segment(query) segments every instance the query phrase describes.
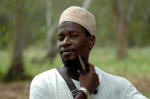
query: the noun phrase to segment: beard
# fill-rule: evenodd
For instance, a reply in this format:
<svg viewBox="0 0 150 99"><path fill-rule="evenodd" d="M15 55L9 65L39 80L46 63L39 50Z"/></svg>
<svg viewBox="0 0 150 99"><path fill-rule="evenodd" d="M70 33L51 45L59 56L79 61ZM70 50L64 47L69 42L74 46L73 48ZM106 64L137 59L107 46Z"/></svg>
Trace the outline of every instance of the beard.
<svg viewBox="0 0 150 99"><path fill-rule="evenodd" d="M72 59L64 61L62 58L62 61L65 67L69 69L74 68L75 69L79 69L80 63L78 56L76 56L75 59Z"/></svg>
<svg viewBox="0 0 150 99"><path fill-rule="evenodd" d="M64 67L68 70L66 71L70 78L74 78L75 80L79 80L79 72L78 71L80 66L80 62L78 56L76 56L75 59L72 59L64 61L62 57L62 61L64 65Z"/></svg>

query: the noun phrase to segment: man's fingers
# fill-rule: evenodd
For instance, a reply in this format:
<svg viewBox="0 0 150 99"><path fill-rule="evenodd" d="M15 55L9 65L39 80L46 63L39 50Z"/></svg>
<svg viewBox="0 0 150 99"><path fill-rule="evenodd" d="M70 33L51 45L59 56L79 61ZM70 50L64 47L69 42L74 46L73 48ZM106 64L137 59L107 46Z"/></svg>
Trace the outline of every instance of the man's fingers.
<svg viewBox="0 0 150 99"><path fill-rule="evenodd" d="M95 72L95 70L94 65L93 67L90 63L89 66L89 72Z"/></svg>
<svg viewBox="0 0 150 99"><path fill-rule="evenodd" d="M95 73L95 69L93 65L89 64L87 68L88 68L90 74L91 73ZM84 71L79 69L78 72L80 74L86 74Z"/></svg>
<svg viewBox="0 0 150 99"><path fill-rule="evenodd" d="M80 74L84 74L86 73L82 70L78 70L78 73Z"/></svg>

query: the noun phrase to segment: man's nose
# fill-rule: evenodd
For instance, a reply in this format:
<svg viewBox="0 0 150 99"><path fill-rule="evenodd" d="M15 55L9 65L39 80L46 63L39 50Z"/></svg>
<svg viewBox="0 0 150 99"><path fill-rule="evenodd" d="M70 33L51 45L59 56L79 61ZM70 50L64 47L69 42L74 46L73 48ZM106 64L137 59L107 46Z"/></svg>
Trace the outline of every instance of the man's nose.
<svg viewBox="0 0 150 99"><path fill-rule="evenodd" d="M70 41L69 37L65 37L65 38L62 45L65 47L71 45L71 41Z"/></svg>

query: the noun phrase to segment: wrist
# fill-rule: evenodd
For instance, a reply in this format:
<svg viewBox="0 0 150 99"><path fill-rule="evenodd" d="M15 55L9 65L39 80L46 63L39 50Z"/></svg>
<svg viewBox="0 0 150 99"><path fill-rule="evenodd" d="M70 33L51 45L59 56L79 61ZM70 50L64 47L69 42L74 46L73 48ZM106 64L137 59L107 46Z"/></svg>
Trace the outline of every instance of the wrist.
<svg viewBox="0 0 150 99"><path fill-rule="evenodd" d="M92 99L91 96L91 95L87 89L85 87L81 87L79 90L81 91L86 95L87 99Z"/></svg>

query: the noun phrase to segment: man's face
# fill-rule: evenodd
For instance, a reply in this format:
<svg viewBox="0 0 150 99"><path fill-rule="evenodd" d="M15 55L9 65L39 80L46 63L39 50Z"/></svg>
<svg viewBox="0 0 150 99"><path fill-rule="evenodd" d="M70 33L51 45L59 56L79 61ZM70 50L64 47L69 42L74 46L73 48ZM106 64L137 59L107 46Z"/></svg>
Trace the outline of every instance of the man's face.
<svg viewBox="0 0 150 99"><path fill-rule="evenodd" d="M88 57L90 50L89 41L89 37L86 36L85 33L86 32L83 27L82 27L78 24L70 22L64 22L60 24L58 31L58 39L57 43L58 45L58 49L60 53L62 59L65 63L65 61L74 60L77 58L77 54L79 54L81 57L88 58Z"/></svg>

